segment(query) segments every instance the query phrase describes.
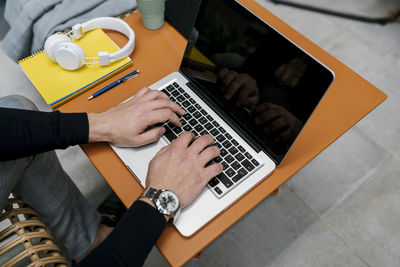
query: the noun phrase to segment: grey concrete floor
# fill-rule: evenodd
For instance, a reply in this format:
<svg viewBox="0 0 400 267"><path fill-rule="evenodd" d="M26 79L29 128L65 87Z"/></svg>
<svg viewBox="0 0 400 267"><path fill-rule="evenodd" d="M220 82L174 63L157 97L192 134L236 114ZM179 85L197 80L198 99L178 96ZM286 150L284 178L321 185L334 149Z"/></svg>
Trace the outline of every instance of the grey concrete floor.
<svg viewBox="0 0 400 267"><path fill-rule="evenodd" d="M343 19L273 4L267 0L257 0L266 8L344 63L388 95L388 99L290 179L282 188L278 195L269 197L206 248L203 258L191 260L186 266L400 266L400 122L398 118L400 111L400 95L398 91L400 82L400 23L383 26ZM57 152L64 167L82 191L93 203L98 204L110 189L79 147L74 147ZM50 110L16 64L0 50L0 78L2 82L0 96L16 93L29 97L43 110ZM399 0L291 0L328 8L372 16L385 16L389 11L400 7ZM154 248L144 266L169 266L159 252Z"/></svg>

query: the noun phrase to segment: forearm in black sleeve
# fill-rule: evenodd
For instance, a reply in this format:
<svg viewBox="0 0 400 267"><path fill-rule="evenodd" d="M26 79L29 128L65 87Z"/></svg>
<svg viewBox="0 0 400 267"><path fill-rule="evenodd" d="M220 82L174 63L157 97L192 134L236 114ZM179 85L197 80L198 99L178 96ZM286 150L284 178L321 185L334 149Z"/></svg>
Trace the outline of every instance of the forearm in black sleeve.
<svg viewBox="0 0 400 267"><path fill-rule="evenodd" d="M115 267L122 266L126 267L137 266L142 266L144 261L161 234L166 224L166 220L155 208L144 202L140 201L136 201L124 215L118 223L112 233L81 262L76 265L80 267L87 266L111 266Z"/></svg>
<svg viewBox="0 0 400 267"><path fill-rule="evenodd" d="M44 112L4 108L0 108L0 161L15 159L40 153L56 149L64 149L70 146L88 142L89 128L87 113L61 113L57 111L53 112Z"/></svg>

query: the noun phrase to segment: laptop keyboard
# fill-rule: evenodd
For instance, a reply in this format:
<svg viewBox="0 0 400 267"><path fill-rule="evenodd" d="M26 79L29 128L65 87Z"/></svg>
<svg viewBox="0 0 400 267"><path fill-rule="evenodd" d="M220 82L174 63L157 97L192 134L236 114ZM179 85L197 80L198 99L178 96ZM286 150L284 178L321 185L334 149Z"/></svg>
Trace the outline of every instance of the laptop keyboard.
<svg viewBox="0 0 400 267"><path fill-rule="evenodd" d="M207 186L219 199L231 190L248 176L261 166L259 162L236 140L205 110L176 82L162 89L161 91L168 95L171 100L179 104L187 113L180 118L183 127L176 127L173 123L168 122L163 125L166 129L165 136L170 142L176 138L185 131L194 133L196 138L205 134L209 134L213 136L216 144L220 149L222 153L207 164L211 164L214 162L221 163L223 167L223 172L210 180Z"/></svg>

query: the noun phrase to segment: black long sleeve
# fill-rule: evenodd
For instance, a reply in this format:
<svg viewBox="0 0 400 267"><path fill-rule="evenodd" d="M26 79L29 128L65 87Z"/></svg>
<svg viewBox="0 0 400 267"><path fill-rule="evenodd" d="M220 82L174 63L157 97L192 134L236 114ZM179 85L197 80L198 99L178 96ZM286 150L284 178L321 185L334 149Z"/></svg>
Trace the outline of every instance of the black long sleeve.
<svg viewBox="0 0 400 267"><path fill-rule="evenodd" d="M88 142L89 128L87 114L83 113L77 113L43 112L4 108L0 108L0 161L13 159L28 156L55 149L62 149L69 146ZM166 224L165 219L156 209L141 201L136 201L124 215L113 231L106 240L91 252L78 266L141 266L150 251L161 234Z"/></svg>
<svg viewBox="0 0 400 267"><path fill-rule="evenodd" d="M57 111L53 112L44 112L4 108L0 108L0 161L10 160L40 153L56 149L64 149L70 146L88 142L89 128L87 113L61 113Z"/></svg>
<svg viewBox="0 0 400 267"><path fill-rule="evenodd" d="M144 261L161 234L166 224L165 218L153 207L146 203L141 201L135 201L131 207L123 216L114 229L111 234L82 261L76 265L80 267L89 266L111 266L115 267L122 266L142 266Z"/></svg>

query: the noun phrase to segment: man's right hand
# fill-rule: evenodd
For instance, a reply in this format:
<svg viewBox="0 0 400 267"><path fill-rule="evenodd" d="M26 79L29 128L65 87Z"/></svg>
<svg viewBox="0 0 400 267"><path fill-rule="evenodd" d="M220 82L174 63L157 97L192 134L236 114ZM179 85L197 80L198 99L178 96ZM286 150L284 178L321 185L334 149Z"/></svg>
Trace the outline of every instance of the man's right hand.
<svg viewBox="0 0 400 267"><path fill-rule="evenodd" d="M145 186L157 189L166 189L175 193L179 197L181 208L183 208L190 204L206 185L212 177L216 176L222 172L222 166L219 162L208 166L204 166L210 161L219 155L221 150L216 146L209 146L214 143L214 139L209 135L204 135L193 141L194 137L193 133L185 132L176 139L169 145L161 149L152 160L150 163Z"/></svg>
<svg viewBox="0 0 400 267"><path fill-rule="evenodd" d="M165 128L160 126L146 131L148 127L162 122L169 121L180 127L182 126L177 114L184 115L184 110L177 104L171 101L166 94L157 90L153 90L145 87L140 90L132 99L124 103L118 105L100 114L88 114L89 126L89 142L96 142L103 141L110 142L118 146L125 147L136 147L157 141L161 135L165 133Z"/></svg>

